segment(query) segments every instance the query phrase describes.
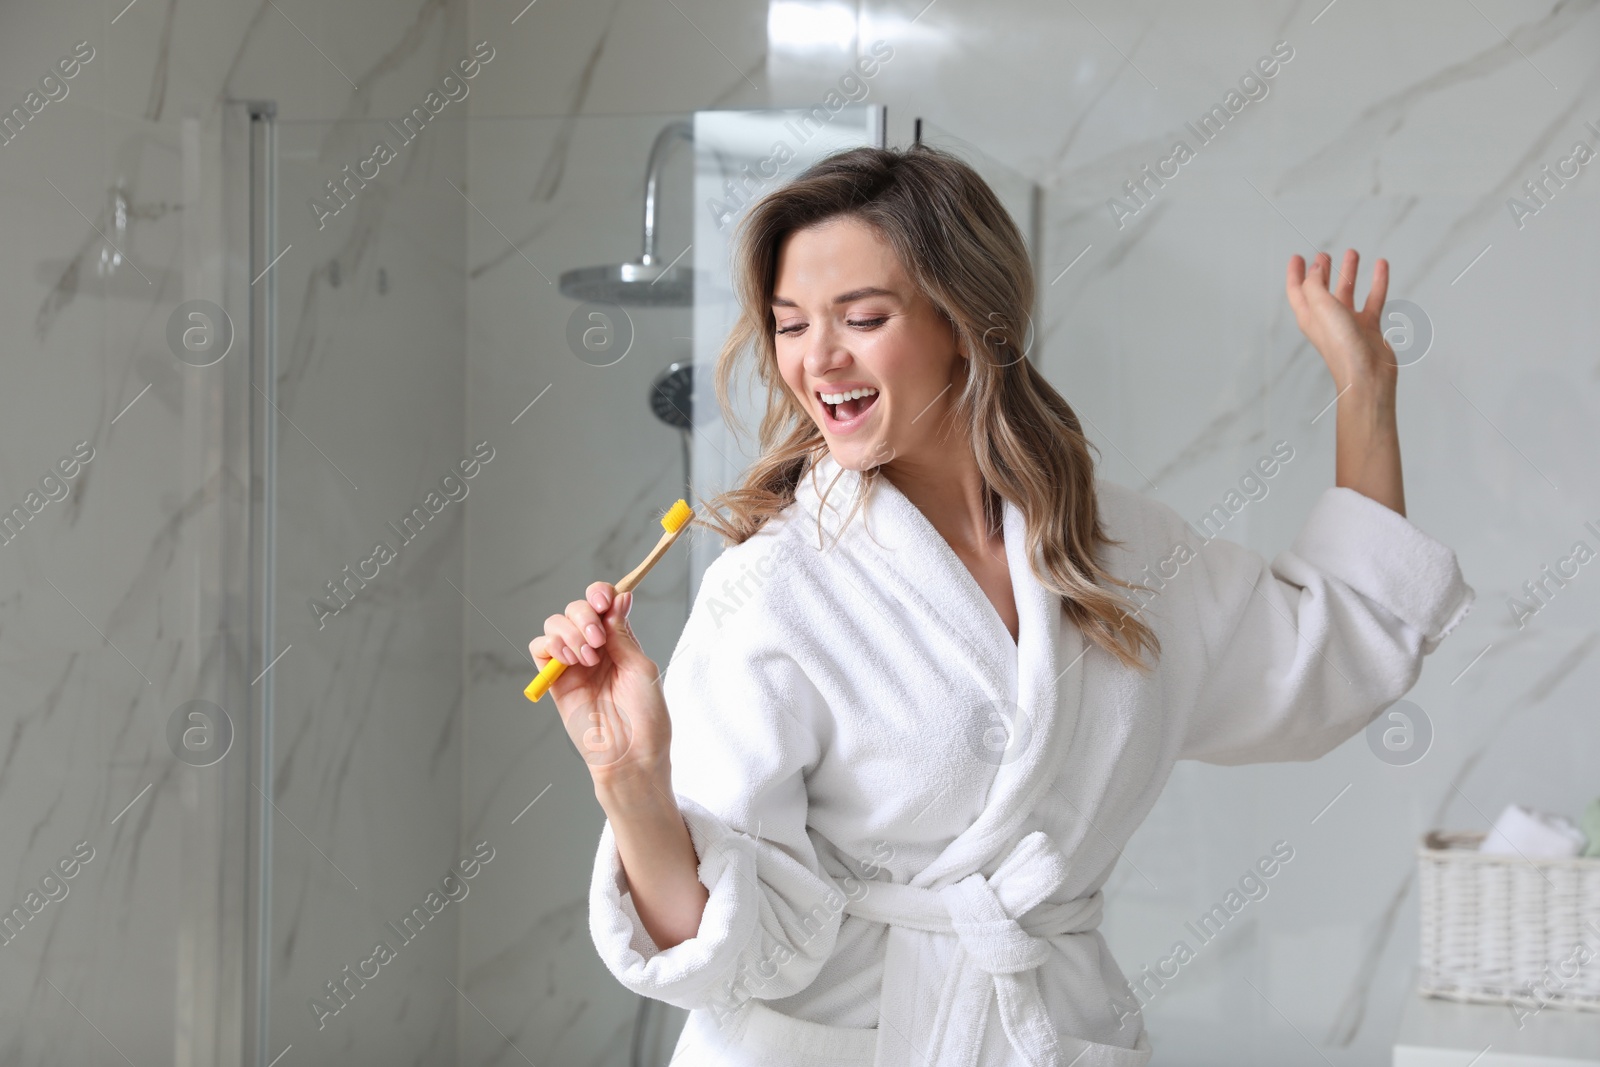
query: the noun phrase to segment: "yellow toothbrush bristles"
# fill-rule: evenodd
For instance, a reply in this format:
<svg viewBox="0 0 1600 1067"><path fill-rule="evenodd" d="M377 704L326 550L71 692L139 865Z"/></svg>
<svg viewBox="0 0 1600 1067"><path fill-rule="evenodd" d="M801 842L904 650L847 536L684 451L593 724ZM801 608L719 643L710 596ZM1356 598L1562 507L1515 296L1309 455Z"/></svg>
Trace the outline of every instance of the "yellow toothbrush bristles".
<svg viewBox="0 0 1600 1067"><path fill-rule="evenodd" d="M679 499L661 519L662 527L669 533L676 533L681 526L692 517L692 511L685 500Z"/></svg>

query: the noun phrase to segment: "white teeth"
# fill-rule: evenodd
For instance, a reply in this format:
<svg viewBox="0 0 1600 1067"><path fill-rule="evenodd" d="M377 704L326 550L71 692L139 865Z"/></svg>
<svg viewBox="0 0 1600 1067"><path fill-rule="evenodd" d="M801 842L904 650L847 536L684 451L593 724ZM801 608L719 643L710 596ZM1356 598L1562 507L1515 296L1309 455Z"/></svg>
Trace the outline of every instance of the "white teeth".
<svg viewBox="0 0 1600 1067"><path fill-rule="evenodd" d="M879 391L874 388L866 387L839 393L818 393L824 402L830 404L838 404L847 399L860 398L864 396L876 395Z"/></svg>

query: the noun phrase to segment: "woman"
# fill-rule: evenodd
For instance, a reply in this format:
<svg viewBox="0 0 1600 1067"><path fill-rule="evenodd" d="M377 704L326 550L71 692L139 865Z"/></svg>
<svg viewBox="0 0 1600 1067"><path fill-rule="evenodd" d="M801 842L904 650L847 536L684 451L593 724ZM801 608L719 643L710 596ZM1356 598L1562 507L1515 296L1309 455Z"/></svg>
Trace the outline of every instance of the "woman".
<svg viewBox="0 0 1600 1067"><path fill-rule="evenodd" d="M692 1011L677 1049L689 1064L1146 1064L1151 1050L1125 980L1098 931L1103 882L1180 758L1223 764L1317 758L1362 729L1417 680L1423 658L1471 607L1453 551L1405 520L1394 406L1397 365L1379 330L1388 266L1379 259L1364 309L1353 310L1354 251L1330 293L1327 256L1291 259L1286 287L1299 324L1326 361L1338 392L1337 485L1324 491L1292 547L1273 562L1220 537L1202 542L1171 508L1099 479L1074 412L1022 354L1023 330L1035 295L1027 251L1013 223L981 178L957 159L920 145L904 152L862 147L826 159L749 209L733 266L743 314L722 352L717 385L725 410L732 369L750 347L769 396L759 458L712 525L732 543L707 571L662 685L625 623L633 598L597 581L530 645L539 667L553 655L572 665L550 690L607 814L591 888L591 934L606 965L627 988Z"/></svg>

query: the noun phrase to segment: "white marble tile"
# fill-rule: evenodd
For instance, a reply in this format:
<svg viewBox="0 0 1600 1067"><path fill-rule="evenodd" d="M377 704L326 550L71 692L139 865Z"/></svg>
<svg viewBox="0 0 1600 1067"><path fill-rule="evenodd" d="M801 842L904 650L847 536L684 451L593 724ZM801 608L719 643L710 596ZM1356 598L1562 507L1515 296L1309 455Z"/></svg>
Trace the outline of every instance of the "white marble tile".
<svg viewBox="0 0 1600 1067"><path fill-rule="evenodd" d="M5 68L35 80L81 39L96 48L61 100L48 103L0 153L8 234L7 345L0 478L17 501L53 461L84 439L96 452L63 501L51 503L0 551L0 614L11 693L0 787L8 817L0 828L17 899L80 839L96 849L62 901L51 905L0 954L0 981L19 1012L0 1031L5 1058L19 1062L174 1061L191 1037L174 1031L182 1001L186 796L215 769L185 767L167 747L167 717L195 693L197 564L221 501L215 456L189 455L195 382L208 370L184 366L167 350L167 316L185 294L185 218L205 206L185 200L180 122L195 115L214 148L222 100L245 95L279 100L286 144L304 143L314 159L285 163L282 178L335 153L347 135L333 122L313 130L292 120L358 118L419 96L465 48L465 5L348 4L324 18L313 5L234 4L194 10L148 0L126 10L76 3L6 12L0 39ZM453 1057L459 996L439 976L453 974L457 940L453 916L393 965L408 973L376 985L324 1034L301 1038L309 996L459 857L460 601L462 524L441 521L434 543L411 553L394 581L318 637L306 632L305 597L464 450L464 210L440 176L465 174L465 123L439 129L431 167L409 170L355 233L302 241L278 267L283 288L281 646L294 645L280 663L275 864L272 1055L294 1039L299 1063ZM365 86L353 91L292 27L284 13ZM346 287L334 292L316 270L336 255L348 256ZM357 495L288 421L365 482ZM361 293L382 265L394 283L385 301Z"/></svg>

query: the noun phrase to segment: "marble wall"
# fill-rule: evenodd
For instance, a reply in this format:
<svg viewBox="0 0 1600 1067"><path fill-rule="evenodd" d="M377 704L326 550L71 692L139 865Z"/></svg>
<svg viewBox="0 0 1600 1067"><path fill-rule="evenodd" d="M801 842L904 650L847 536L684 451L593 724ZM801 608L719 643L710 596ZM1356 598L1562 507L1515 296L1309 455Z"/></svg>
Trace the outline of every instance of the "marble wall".
<svg viewBox="0 0 1600 1067"><path fill-rule="evenodd" d="M11 5L0 15L0 99L26 109L0 145L7 334L0 399L0 490L8 506L61 488L46 476L81 441L88 463L0 545L0 648L6 675L0 833L8 907L59 893L0 947L0 1061L12 1063L238 1063L238 982L248 882L189 834L199 824L231 844L249 833L247 810L206 811L225 775L245 804L267 792L248 760L253 695L273 686L271 976L264 1063L453 1062L457 1037L456 916L445 912L320 1028L309 1005L463 858L460 816L464 535L460 504L443 513L337 616L321 627L309 605L465 455L465 204L448 183L465 181L466 109L440 117L339 216L318 229L307 199L370 143L378 120L416 104L469 49L465 4L365 2L332 6L299 2L87 4ZM248 295L271 283L278 287L276 662L268 676L236 678L243 648L209 629L221 614L260 611L261 603L221 605L248 577L217 563L244 558L242 506L254 490L222 447L221 423L249 407L245 338L209 367L178 359L168 322L186 299L220 300L241 332L249 324ZM228 100L274 100L279 120L280 260L255 288L229 289L222 276L243 266L241 248L223 244L225 202ZM230 687L246 700L224 705L236 743L216 764L195 767L177 758L168 729L178 707ZM227 945L206 932L205 915L229 917ZM51 877L83 841L72 878ZM225 374L245 391L220 404Z"/></svg>

